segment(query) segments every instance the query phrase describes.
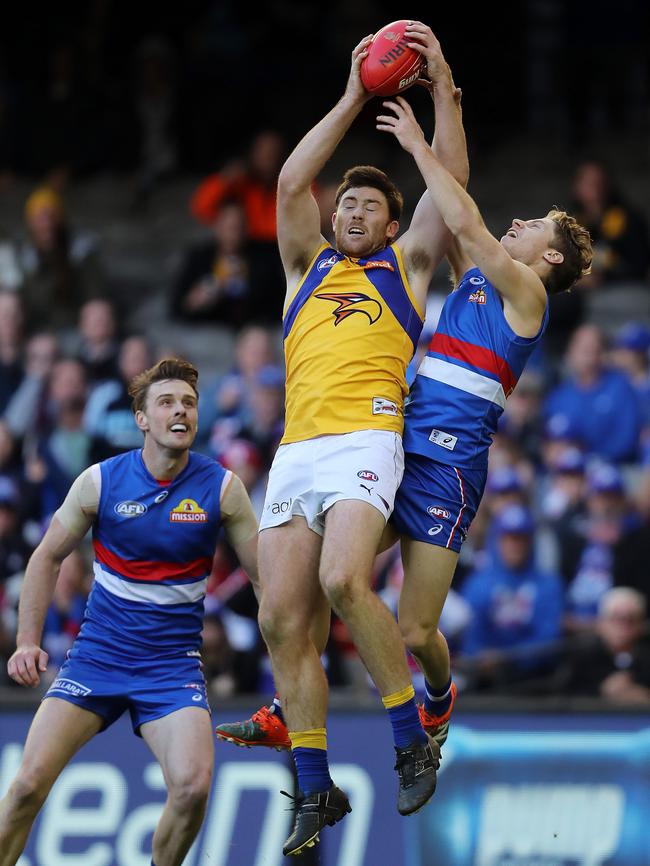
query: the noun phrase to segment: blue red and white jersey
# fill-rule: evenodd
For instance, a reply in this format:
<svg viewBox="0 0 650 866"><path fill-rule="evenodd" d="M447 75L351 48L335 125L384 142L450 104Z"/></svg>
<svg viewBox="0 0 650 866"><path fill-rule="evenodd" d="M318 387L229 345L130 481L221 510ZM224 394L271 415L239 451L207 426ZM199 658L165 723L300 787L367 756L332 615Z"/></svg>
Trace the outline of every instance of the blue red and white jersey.
<svg viewBox="0 0 650 866"><path fill-rule="evenodd" d="M222 484L226 470L212 459L191 452L184 470L165 487L147 471L140 449L101 462L101 490L97 517L93 528L94 572L95 579L80 632L71 653L87 652L161 658L198 651L200 647L204 598L221 523L220 502Z"/></svg>
<svg viewBox="0 0 650 866"><path fill-rule="evenodd" d="M458 286L447 298L428 351L421 364L410 394L405 416L404 449L406 453L416 453L456 467L477 469L487 467L488 451L507 397L513 390L532 352L539 343L548 321L548 304L539 331L532 339L517 336L506 321L500 295L478 268L471 268L462 278Z"/></svg>

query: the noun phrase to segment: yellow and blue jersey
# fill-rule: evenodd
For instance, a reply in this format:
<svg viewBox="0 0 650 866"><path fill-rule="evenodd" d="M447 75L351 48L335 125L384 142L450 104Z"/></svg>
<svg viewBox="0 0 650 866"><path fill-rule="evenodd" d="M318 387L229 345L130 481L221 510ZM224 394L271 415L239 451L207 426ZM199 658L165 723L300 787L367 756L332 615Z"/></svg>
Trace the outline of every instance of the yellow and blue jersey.
<svg viewBox="0 0 650 866"><path fill-rule="evenodd" d="M283 444L310 439L318 436L347 433L365 429L379 429L403 433L403 402L407 391L405 372L416 348L424 317L410 289L399 248L389 245L366 258L352 259L324 244L318 251L285 307L283 320L286 373L286 420Z"/></svg>

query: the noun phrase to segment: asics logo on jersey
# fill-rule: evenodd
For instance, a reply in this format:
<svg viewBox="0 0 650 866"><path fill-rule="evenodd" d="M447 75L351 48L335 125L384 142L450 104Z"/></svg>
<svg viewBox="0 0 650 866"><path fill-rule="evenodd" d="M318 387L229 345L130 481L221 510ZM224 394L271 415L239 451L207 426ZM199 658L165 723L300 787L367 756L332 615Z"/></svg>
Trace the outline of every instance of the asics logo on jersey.
<svg viewBox="0 0 650 866"><path fill-rule="evenodd" d="M379 302L362 293L351 292L349 293L324 293L316 295L317 298L334 302L338 304L337 308L331 311L335 318L335 327L344 320L354 313L363 313L368 317L370 325L378 320L382 312L382 308Z"/></svg>
<svg viewBox="0 0 650 866"><path fill-rule="evenodd" d="M126 518L134 518L142 515L146 513L148 507L144 504L136 501L121 501L114 506L114 510L117 515Z"/></svg>

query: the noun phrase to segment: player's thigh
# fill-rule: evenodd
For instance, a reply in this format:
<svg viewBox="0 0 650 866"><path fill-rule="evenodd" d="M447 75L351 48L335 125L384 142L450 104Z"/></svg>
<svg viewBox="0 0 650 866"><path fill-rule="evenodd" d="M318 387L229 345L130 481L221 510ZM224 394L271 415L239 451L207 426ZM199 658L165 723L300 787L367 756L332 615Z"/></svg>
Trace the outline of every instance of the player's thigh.
<svg viewBox="0 0 650 866"><path fill-rule="evenodd" d="M399 601L398 618L403 629L411 625L433 628L437 626L452 580L458 559L458 553L450 549L404 537L401 541L401 552L404 571L404 579Z"/></svg>
<svg viewBox="0 0 650 866"><path fill-rule="evenodd" d="M104 721L100 716L63 699L52 697L42 701L31 724L25 743L19 775L26 784L37 785L44 791L48 790L66 765L82 746L103 728Z"/></svg>
<svg viewBox="0 0 650 866"><path fill-rule="evenodd" d="M289 522L262 530L259 535L258 548L258 563L262 598L260 608L261 616L282 609L284 616L297 620L311 621L317 612L321 611L325 602L318 579L318 570L321 553L322 539L318 533L310 529L304 517L293 517Z"/></svg>
<svg viewBox="0 0 650 866"><path fill-rule="evenodd" d="M166 785L169 789L191 787L198 793L207 792L209 788L214 760L214 749L211 720L208 711L198 707L185 707L155 720L143 724L140 729L141 734L161 766Z"/></svg>
<svg viewBox="0 0 650 866"><path fill-rule="evenodd" d="M327 511L320 565L320 576L323 586L327 587L329 581L334 575L343 576L351 580L361 580L367 582L370 578L374 561L382 535L386 525L386 519L378 509L368 503L357 500L339 500Z"/></svg>

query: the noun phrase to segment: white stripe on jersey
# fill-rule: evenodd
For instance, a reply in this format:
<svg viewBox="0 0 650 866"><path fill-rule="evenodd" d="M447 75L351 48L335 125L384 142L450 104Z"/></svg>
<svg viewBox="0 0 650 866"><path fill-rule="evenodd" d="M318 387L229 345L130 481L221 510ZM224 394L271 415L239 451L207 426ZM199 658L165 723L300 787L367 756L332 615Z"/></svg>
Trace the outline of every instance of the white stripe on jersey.
<svg viewBox="0 0 650 866"><path fill-rule="evenodd" d="M113 595L126 600L161 605L167 605L198 602L202 600L206 593L208 578L187 584L166 585L152 582L134 582L120 579L111 573L103 569L99 563L95 560L93 567L95 578L102 587Z"/></svg>
<svg viewBox="0 0 650 866"><path fill-rule="evenodd" d="M497 404L504 410L506 403L506 397L501 383L490 378L455 364L436 358L425 356L421 363L418 374L441 382Z"/></svg>

